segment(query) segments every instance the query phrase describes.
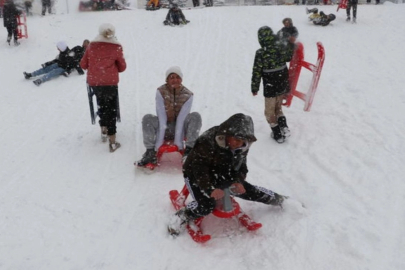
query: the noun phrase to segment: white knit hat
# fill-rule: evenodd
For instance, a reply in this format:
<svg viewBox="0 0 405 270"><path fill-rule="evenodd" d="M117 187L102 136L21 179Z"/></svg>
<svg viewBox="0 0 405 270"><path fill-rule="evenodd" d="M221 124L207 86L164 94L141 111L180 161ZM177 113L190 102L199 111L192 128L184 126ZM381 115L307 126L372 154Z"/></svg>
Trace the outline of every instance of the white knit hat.
<svg viewBox="0 0 405 270"><path fill-rule="evenodd" d="M108 39L113 38L115 35L115 28L112 24L108 23L103 23L105 24L100 25L99 29L99 33L102 37L103 36Z"/></svg>
<svg viewBox="0 0 405 270"><path fill-rule="evenodd" d="M67 48L67 44L63 41L59 41L56 46L57 46L58 49L62 52L64 52Z"/></svg>
<svg viewBox="0 0 405 270"><path fill-rule="evenodd" d="M170 74L174 73L178 75L182 80L183 78L183 74L180 68L181 67L175 66L173 66L169 68L166 72L166 80Z"/></svg>

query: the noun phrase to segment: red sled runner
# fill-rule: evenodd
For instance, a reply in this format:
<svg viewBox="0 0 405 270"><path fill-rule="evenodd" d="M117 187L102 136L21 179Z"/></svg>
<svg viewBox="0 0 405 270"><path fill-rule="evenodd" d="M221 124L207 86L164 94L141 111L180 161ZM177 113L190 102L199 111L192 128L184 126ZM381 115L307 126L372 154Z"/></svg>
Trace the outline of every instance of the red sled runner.
<svg viewBox="0 0 405 270"><path fill-rule="evenodd" d="M229 189L224 189L225 195L223 199L217 201L217 206L212 213L215 216L221 218L231 218L237 216L239 223L243 226L250 231L254 231L262 227L262 223L257 223L254 221L246 214L242 211L238 203L231 197L229 193ZM211 239L211 235L207 234L204 234L201 228L201 224L204 218L205 217L201 217L188 224L186 228L189 234L194 241L200 243L205 243ZM171 190L169 193L170 199L176 211L184 207L185 207L185 203L189 193L186 184L180 193L176 190Z"/></svg>
<svg viewBox="0 0 405 270"><path fill-rule="evenodd" d="M339 11L339 9L346 9L347 7L348 0L341 0L337 8L337 11Z"/></svg>
<svg viewBox="0 0 405 270"><path fill-rule="evenodd" d="M27 25L26 15L23 11L21 14L17 16L17 35L18 39L24 38L28 38Z"/></svg>
<svg viewBox="0 0 405 270"><path fill-rule="evenodd" d="M325 58L325 51L322 43L318 42L317 44L318 52L318 59L315 65L308 62L304 61L304 48L302 43L297 43L295 51L289 67L289 76L291 91L282 105L289 107L291 105L293 97L295 96L299 98L305 102L304 111L310 111L312 104L318 85ZM301 70L302 66L303 67L313 72L313 75L311 83L310 88L306 94L301 92L297 90L297 85Z"/></svg>

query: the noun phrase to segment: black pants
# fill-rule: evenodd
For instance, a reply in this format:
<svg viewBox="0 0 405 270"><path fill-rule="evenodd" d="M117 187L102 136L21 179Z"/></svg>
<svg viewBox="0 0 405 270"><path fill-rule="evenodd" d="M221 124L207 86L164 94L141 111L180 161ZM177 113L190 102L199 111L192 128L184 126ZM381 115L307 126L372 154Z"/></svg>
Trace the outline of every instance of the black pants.
<svg viewBox="0 0 405 270"><path fill-rule="evenodd" d="M200 5L199 0L194 0L192 1L193 3L194 8L195 7Z"/></svg>
<svg viewBox="0 0 405 270"><path fill-rule="evenodd" d="M281 70L268 72L263 72L263 77L264 95L266 98L275 97L290 92L289 75L288 68L286 67Z"/></svg>
<svg viewBox="0 0 405 270"><path fill-rule="evenodd" d="M45 15L46 11L47 8L48 10L49 15L51 12L51 0L42 0L42 15Z"/></svg>
<svg viewBox="0 0 405 270"><path fill-rule="evenodd" d="M186 177L185 181L189 191L194 200L187 205L187 214L191 219L195 219L201 217L206 216L212 212L215 208L216 204L216 200L210 197L210 194L204 194L198 186L193 184L192 185ZM246 191L243 195L235 195L235 196L245 200L247 200L269 204L270 199L274 196L274 192L270 190L266 189L262 187L255 186L245 181L244 180L243 185Z"/></svg>
<svg viewBox="0 0 405 270"><path fill-rule="evenodd" d="M349 2L348 2L346 10L347 16L348 17L350 17L350 9L353 8L353 18L356 18L357 12L357 4L352 4Z"/></svg>
<svg viewBox="0 0 405 270"><path fill-rule="evenodd" d="M7 26L8 37L10 40L12 36L14 36L14 40L17 41L18 37L18 31L17 26Z"/></svg>
<svg viewBox="0 0 405 270"><path fill-rule="evenodd" d="M117 84L112 86L91 86L93 92L95 93L98 107L98 111L97 113L100 118L99 122L100 126L105 126L108 130L107 134L110 136L116 134L116 128L118 105L118 88Z"/></svg>

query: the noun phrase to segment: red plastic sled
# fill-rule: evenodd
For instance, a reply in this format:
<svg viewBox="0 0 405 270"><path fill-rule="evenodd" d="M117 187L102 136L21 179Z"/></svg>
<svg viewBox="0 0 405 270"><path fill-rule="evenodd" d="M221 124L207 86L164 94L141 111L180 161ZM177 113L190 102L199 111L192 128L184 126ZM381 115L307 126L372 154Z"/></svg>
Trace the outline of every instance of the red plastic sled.
<svg viewBox="0 0 405 270"><path fill-rule="evenodd" d="M157 164L149 163L144 166L144 168L146 168L152 170L159 166L163 154L167 153L178 152L182 155L183 155L183 150L179 150L177 146L173 144L173 141L165 141L163 145L161 146L160 147L157 152Z"/></svg>
<svg viewBox="0 0 405 270"><path fill-rule="evenodd" d="M339 9L346 9L347 7L348 0L341 0L337 8L337 11L339 11Z"/></svg>
<svg viewBox="0 0 405 270"><path fill-rule="evenodd" d="M318 52L318 59L316 65L312 64L308 62L304 61L304 48L302 43L298 43L296 48L292 59L290 63L289 72L289 76L291 91L282 105L289 107L291 105L293 97L295 96L299 98L305 102L304 111L310 111L312 104L317 88L324 62L325 58L325 51L322 43L318 42L317 44ZM301 70L302 66L303 67L313 72L313 76L309 90L306 94L301 92L296 89Z"/></svg>
<svg viewBox="0 0 405 270"><path fill-rule="evenodd" d="M223 208L215 208L212 214L220 218L230 218L234 216L237 216L240 224L244 226L248 231L254 231L262 227L262 224L254 221L246 214L242 211L238 203L231 197L232 206L232 210L228 211L223 210ZM188 224L186 228L189 234L194 241L199 243L203 243L208 241L211 239L211 235L207 234L204 234L200 226L204 218L202 217L194 220L193 224ZM170 199L176 211L181 208L185 207L185 202L189 194L189 192L186 185L185 185L180 193L176 190L171 190L169 193Z"/></svg>
<svg viewBox="0 0 405 270"><path fill-rule="evenodd" d="M28 38L27 25L26 15L23 11L21 14L17 16L17 35L18 39L24 38Z"/></svg>

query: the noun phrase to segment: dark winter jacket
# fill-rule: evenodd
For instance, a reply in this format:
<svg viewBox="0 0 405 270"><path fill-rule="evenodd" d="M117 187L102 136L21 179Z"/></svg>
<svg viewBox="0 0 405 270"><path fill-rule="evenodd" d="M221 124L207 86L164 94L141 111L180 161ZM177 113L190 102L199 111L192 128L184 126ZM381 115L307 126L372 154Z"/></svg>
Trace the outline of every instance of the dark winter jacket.
<svg viewBox="0 0 405 270"><path fill-rule="evenodd" d="M180 24L184 24L186 23L186 19L181 9L176 7L177 8L171 8L168 13L166 17L166 21L172 24L176 24L176 25Z"/></svg>
<svg viewBox="0 0 405 270"><path fill-rule="evenodd" d="M207 194L211 194L212 191L217 188L225 188L234 183L239 183L244 181L248 172L248 169L246 164L248 151L251 144L255 141L253 122L250 116L242 114L235 114L219 126L213 127L202 134L197 140L193 149L188 156L183 166L184 177L189 179L190 183L198 186L201 190ZM226 144L226 136L238 137L246 141L244 146L239 149L232 151Z"/></svg>
<svg viewBox="0 0 405 270"><path fill-rule="evenodd" d="M286 18L283 20L283 24L285 21L289 21L290 25L289 27L283 27L279 32L278 30L277 35L279 39L287 44L289 36L290 37L292 37L297 38L299 33L298 32L297 28L294 26L292 21L290 18Z"/></svg>
<svg viewBox="0 0 405 270"><path fill-rule="evenodd" d="M264 26L259 29L258 33L258 37L261 48L256 51L252 75L251 85L251 89L252 93L257 93L259 90L261 80L263 77L263 85L265 86L271 82L268 82L266 79L265 73L269 73L282 70L286 68L286 63L290 61L293 55L294 51L294 44L292 43L284 44L283 42L279 42L276 36L273 32L268 26ZM279 89L279 92L275 93L268 93L268 90L264 87L264 96L269 97L284 94L290 90L288 89Z"/></svg>
<svg viewBox="0 0 405 270"><path fill-rule="evenodd" d="M21 11L17 9L13 1L6 1L3 8L3 17L4 27L8 27L15 28L17 27L17 15L18 17L21 13Z"/></svg>
<svg viewBox="0 0 405 270"><path fill-rule="evenodd" d="M333 17L331 20L325 13L321 11L318 16L312 19L313 23L313 24L317 25L326 26L332 21L333 21L335 17L332 13Z"/></svg>
<svg viewBox="0 0 405 270"><path fill-rule="evenodd" d="M67 47L65 51L59 53L59 55L53 60L45 63L43 66L48 66L53 64L57 62L58 66L64 69L68 72L70 72L72 68L75 68L75 62L73 58L70 54L70 49Z"/></svg>
<svg viewBox="0 0 405 270"><path fill-rule="evenodd" d="M72 55L74 62L75 65L78 65L80 62L85 52L85 49L81 46L74 46L70 51L70 55Z"/></svg>

